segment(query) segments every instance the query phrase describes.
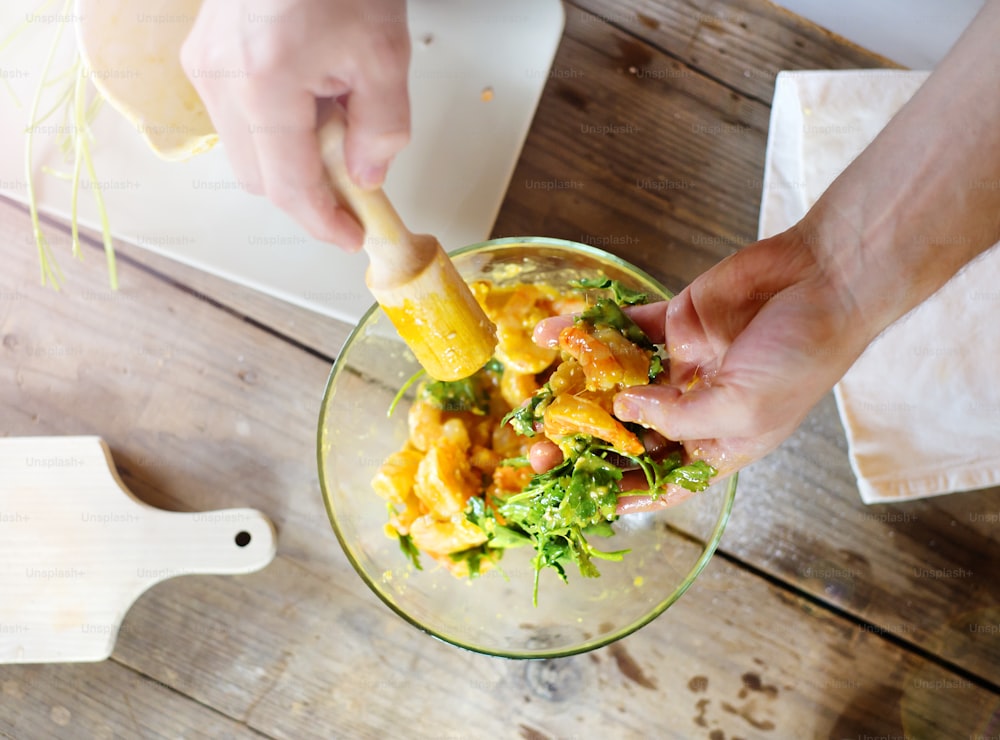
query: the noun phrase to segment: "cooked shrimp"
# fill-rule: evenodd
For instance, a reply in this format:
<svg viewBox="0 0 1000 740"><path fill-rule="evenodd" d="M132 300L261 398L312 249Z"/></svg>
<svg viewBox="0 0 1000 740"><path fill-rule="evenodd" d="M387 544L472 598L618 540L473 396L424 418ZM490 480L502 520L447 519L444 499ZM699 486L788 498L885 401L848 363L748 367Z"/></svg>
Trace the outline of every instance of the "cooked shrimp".
<svg viewBox="0 0 1000 740"><path fill-rule="evenodd" d="M496 325L498 342L496 355L505 367L524 374L535 374L543 371L556 359L557 353L554 349L540 347L532 341L532 332L538 322L553 315L551 300L552 294L535 285L520 285L510 289L504 289L507 298L500 309L490 316ZM493 301L487 301L488 307Z"/></svg>
<svg viewBox="0 0 1000 740"><path fill-rule="evenodd" d="M628 455L640 455L644 450L641 441L610 414L593 401L571 395L559 395L551 402L544 412L544 426L546 436L555 441L574 434L587 434L607 442L616 450Z"/></svg>
<svg viewBox="0 0 1000 740"><path fill-rule="evenodd" d="M503 458L495 451L486 447L476 445L472 447L469 456L471 466L486 474L491 476Z"/></svg>
<svg viewBox="0 0 1000 740"><path fill-rule="evenodd" d="M371 484L377 494L390 501L397 504L404 504L412 491L418 467L423 456L420 452L409 446L401 450L391 454L379 468Z"/></svg>
<svg viewBox="0 0 1000 740"><path fill-rule="evenodd" d="M586 383L586 377L580 364L575 359L571 358L559 364L549 379L549 385L554 395L567 394L574 394L584 390Z"/></svg>
<svg viewBox="0 0 1000 740"><path fill-rule="evenodd" d="M579 362L586 377L586 385L589 390L604 390L648 384L651 353L632 343L612 327L602 326L594 328L581 324L574 324L562 330L559 336L559 344L561 349Z"/></svg>
<svg viewBox="0 0 1000 740"><path fill-rule="evenodd" d="M500 385L502 397L510 407L518 407L540 388L534 374L519 373L513 370L507 369L503 373Z"/></svg>
<svg viewBox="0 0 1000 740"><path fill-rule="evenodd" d="M511 458L518 457L525 454L532 441L528 438L518 435L516 431L508 424L498 425L493 431L492 440L492 448L504 458Z"/></svg>
<svg viewBox="0 0 1000 740"><path fill-rule="evenodd" d="M410 527L415 520L426 513L426 509L415 495L411 492L403 503L404 508L401 510L395 510L390 516L388 525L393 531L387 531L390 537L396 536L396 534L404 535L408 534Z"/></svg>
<svg viewBox="0 0 1000 740"><path fill-rule="evenodd" d="M421 516L413 522L408 530L415 546L430 553L447 554L468 549L483 544L487 538L480 528L468 521L464 515L460 514L445 520L438 520L429 515Z"/></svg>
<svg viewBox="0 0 1000 740"><path fill-rule="evenodd" d="M418 467L413 491L432 515L439 519L446 519L463 511L469 498L479 492L481 481L481 475L472 469L465 450L448 438L441 438L432 445Z"/></svg>
<svg viewBox="0 0 1000 740"><path fill-rule="evenodd" d="M426 401L417 400L411 406L408 413L409 438L410 444L418 450L425 452L429 450L435 439L440 436L442 424L442 411Z"/></svg>
<svg viewBox="0 0 1000 740"><path fill-rule="evenodd" d="M502 492L507 494L521 491L530 480L534 472L530 466L526 466L516 467L508 465L497 467L494 471L492 478L498 493Z"/></svg>

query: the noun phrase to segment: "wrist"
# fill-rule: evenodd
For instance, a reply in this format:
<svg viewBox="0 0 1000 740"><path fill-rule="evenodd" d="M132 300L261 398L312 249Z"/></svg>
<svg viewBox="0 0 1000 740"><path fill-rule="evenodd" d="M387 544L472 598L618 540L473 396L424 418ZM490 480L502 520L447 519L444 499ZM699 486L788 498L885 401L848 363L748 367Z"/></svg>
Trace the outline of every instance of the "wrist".
<svg viewBox="0 0 1000 740"><path fill-rule="evenodd" d="M940 66L862 154L831 185L796 228L801 242L811 251L821 271L842 296L870 339L943 286L960 268L1000 239L1000 189L995 185L1000 166L1000 99L996 94L1000 50L994 39L1000 24L999 0L989 4Z"/></svg>

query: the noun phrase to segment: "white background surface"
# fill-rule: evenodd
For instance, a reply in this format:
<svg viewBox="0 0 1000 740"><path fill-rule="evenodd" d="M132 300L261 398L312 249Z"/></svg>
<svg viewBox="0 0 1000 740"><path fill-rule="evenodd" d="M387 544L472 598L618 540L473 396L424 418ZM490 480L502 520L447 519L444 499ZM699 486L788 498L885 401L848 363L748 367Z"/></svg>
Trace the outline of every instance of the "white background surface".
<svg viewBox="0 0 1000 740"><path fill-rule="evenodd" d="M487 239L530 125L561 36L564 18L560 0L414 0L408 4L413 51L410 79L413 119L413 140L392 167L385 189L411 230L436 234L447 251ZM106 106L93 124L95 166L104 190L113 231L117 237L319 312L353 322L374 302L364 285L365 255L346 255L334 246L316 242L277 208L240 190L221 147L182 163L163 163L147 149L136 129ZM39 6L38 0L7 0L0 5L0 37L30 17L31 22L0 59L0 191L23 201L26 195L23 132L33 94L58 20L33 15ZM70 207L70 183L40 173L42 164L70 171L57 148L57 131L44 129L36 135L35 168L38 192L46 212L66 216ZM94 227L97 213L90 190L80 190L80 222ZM63 71L75 50L72 28L68 28L53 73ZM69 284L72 280L72 262L69 255L56 255ZM491 87L494 99L484 103L481 93ZM55 97L63 87L61 83L50 90ZM59 126L58 115L46 125ZM11 90L22 106L12 104Z"/></svg>

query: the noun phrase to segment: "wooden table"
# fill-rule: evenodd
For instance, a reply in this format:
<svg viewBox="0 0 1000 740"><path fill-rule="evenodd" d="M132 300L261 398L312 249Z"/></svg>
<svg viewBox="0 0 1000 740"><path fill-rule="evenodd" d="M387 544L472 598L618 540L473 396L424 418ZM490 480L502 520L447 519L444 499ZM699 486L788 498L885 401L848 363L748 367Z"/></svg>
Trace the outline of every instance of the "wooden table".
<svg viewBox="0 0 1000 740"><path fill-rule="evenodd" d="M691 590L656 622L612 647L561 661L513 662L467 653L416 632L385 608L354 573L334 539L321 501L314 454L315 423L327 373L350 328L119 244L121 292L108 294L104 264L92 240L83 263L62 259L69 283L63 294L40 288L26 210L6 201L0 204L0 433L11 435L99 434L109 442L125 484L153 506L191 511L250 505L266 512L280 528L279 556L268 569L243 577L192 576L164 582L146 593L127 615L112 658L100 664L0 666L0 736L17 737L514 737L841 738L888 737L997 738L1000 733L1000 489L897 505L861 505L832 396L824 399L785 446L743 474L734 513L718 554ZM887 62L761 0L576 0L569 4L566 34L494 234L541 234L587 242L624 255L677 289L755 235L771 94L778 69L882 67ZM55 250L69 253L65 226L48 224Z"/></svg>

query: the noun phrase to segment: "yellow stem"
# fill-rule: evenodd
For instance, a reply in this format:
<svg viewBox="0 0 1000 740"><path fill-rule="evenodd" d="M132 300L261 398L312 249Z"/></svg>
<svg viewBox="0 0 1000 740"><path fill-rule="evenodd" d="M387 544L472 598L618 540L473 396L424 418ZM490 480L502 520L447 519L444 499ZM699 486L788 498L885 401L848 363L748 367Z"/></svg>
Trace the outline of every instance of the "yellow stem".
<svg viewBox="0 0 1000 740"><path fill-rule="evenodd" d="M35 91L29 117L29 123L26 135L26 155L25 159L26 181L30 213L34 236L38 250L40 263L42 283L44 285L51 283L54 288L58 289L61 276L51 254L50 248L41 229L34 186L33 157L33 137L36 118L38 111L43 87L40 83ZM43 82L48 76L66 23L59 24L42 70L41 78ZM62 7L65 15L71 5L71 0L67 0Z"/></svg>
<svg viewBox="0 0 1000 740"><path fill-rule="evenodd" d="M86 83L86 66L81 64L78 78L75 111L75 145L77 146L78 156L82 153L83 162L86 167L88 177L92 184L95 201L100 215L103 244L108 266L111 289L117 290L118 286L115 255L112 240L109 221L99 181L97 177L88 143L86 139L90 134L86 119L86 104L84 91ZM74 211L73 221L74 241L76 238L76 220ZM73 199L75 209L76 189L74 189Z"/></svg>
<svg viewBox="0 0 1000 740"><path fill-rule="evenodd" d="M80 247L77 216L78 198L84 145L83 132L79 127L79 120L73 137L74 157L71 192L71 218L72 252L73 256L82 259L82 253ZM85 77L79 71L83 69L83 65L79 65L77 77L75 82L74 103L75 119L81 118L80 112L84 109Z"/></svg>

